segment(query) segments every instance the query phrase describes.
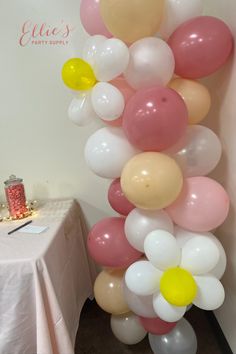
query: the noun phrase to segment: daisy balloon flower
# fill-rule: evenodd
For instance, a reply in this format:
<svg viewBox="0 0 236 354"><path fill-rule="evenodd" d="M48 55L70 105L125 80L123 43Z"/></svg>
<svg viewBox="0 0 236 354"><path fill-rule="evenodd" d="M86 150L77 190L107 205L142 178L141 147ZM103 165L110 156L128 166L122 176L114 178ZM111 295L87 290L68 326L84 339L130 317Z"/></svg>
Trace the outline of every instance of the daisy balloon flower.
<svg viewBox="0 0 236 354"><path fill-rule="evenodd" d="M125 276L125 282L130 291L141 296L153 295L153 307L158 317L167 322L174 322L179 320L184 316L188 305L193 304L202 309L207 310L214 310L221 306L224 300L225 294L224 289L221 283L214 274L214 269L217 265L220 259L220 252L215 241L206 236L197 234L186 242L181 247L174 236L168 232L163 230L156 230L148 234L144 242L144 248L147 259L133 263L127 270Z"/></svg>

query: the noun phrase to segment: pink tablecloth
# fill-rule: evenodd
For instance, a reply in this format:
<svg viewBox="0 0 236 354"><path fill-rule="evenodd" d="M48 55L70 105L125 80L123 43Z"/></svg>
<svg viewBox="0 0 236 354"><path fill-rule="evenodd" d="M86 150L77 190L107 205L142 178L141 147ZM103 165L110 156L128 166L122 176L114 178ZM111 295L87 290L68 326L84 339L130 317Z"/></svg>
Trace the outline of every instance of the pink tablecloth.
<svg viewBox="0 0 236 354"><path fill-rule="evenodd" d="M47 230L40 234L29 234L16 232L11 235L7 235L8 231L24 221L0 224L0 354L73 354L76 333L78 328L80 312L85 301L92 293L92 284L96 271L92 264L88 263L85 241L86 234L79 206L75 201L69 200L65 201L49 201L39 209L38 215L34 216L32 225L39 225L48 226Z"/></svg>

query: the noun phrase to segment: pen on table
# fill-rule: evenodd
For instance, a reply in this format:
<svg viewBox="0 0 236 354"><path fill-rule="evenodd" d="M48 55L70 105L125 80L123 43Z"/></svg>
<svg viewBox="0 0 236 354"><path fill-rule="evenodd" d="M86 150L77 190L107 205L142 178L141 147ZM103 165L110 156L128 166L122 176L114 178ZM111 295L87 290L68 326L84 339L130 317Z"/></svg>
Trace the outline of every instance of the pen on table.
<svg viewBox="0 0 236 354"><path fill-rule="evenodd" d="M28 221L25 223L12 230L9 232L8 231L8 235L9 235L15 232L16 231L17 231L27 225L33 222L32 221L31 219L30 221Z"/></svg>

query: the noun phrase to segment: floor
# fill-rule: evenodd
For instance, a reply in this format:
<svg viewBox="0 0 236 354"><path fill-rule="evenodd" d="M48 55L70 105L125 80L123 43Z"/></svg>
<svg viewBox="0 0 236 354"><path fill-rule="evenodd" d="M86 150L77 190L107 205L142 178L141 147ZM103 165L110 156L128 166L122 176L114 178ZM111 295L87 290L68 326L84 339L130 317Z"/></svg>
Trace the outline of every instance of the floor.
<svg viewBox="0 0 236 354"><path fill-rule="evenodd" d="M110 320L109 314L105 313L97 306L95 301L87 301L81 314L80 325L76 340L76 345L75 354L133 354L131 353L140 354L153 354L150 348L147 337L142 342L137 345L132 346L128 346L121 343L114 337L110 329L109 318ZM193 327L196 332L198 340L198 350L197 354L226 354L226 349L221 349L221 344L216 337L211 324L206 316L206 313L194 307L186 314L186 317Z"/></svg>

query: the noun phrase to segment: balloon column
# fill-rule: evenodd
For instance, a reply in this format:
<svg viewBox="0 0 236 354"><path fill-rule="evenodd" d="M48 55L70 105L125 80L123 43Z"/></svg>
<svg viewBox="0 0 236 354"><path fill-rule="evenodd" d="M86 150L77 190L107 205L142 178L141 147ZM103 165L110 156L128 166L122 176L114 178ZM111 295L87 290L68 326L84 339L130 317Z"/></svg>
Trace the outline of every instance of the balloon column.
<svg viewBox="0 0 236 354"><path fill-rule="evenodd" d="M229 210L229 197L221 185L207 176L216 166L221 158L222 148L221 142L213 131L199 124L209 114L211 99L208 89L197 80L215 72L225 64L233 50L233 39L228 26L220 19L209 16L202 16L202 0L81 0L81 20L84 27L91 36L85 43L82 57L69 59L63 66L62 77L68 87L79 92L69 106L68 115L79 127L99 118L105 126L97 131L89 138L85 147L85 158L89 168L97 175L112 180L108 193L108 201L118 215L99 221L90 231L87 242L90 255L103 269L96 279L94 289L96 301L101 308L111 314L111 327L115 336L125 344L135 344L142 340L149 331L150 346L155 354L196 354L197 340L193 329L183 317L191 303L204 310L215 310L223 304L225 293L220 280L226 268L226 255L220 242L211 232L225 221Z"/></svg>

